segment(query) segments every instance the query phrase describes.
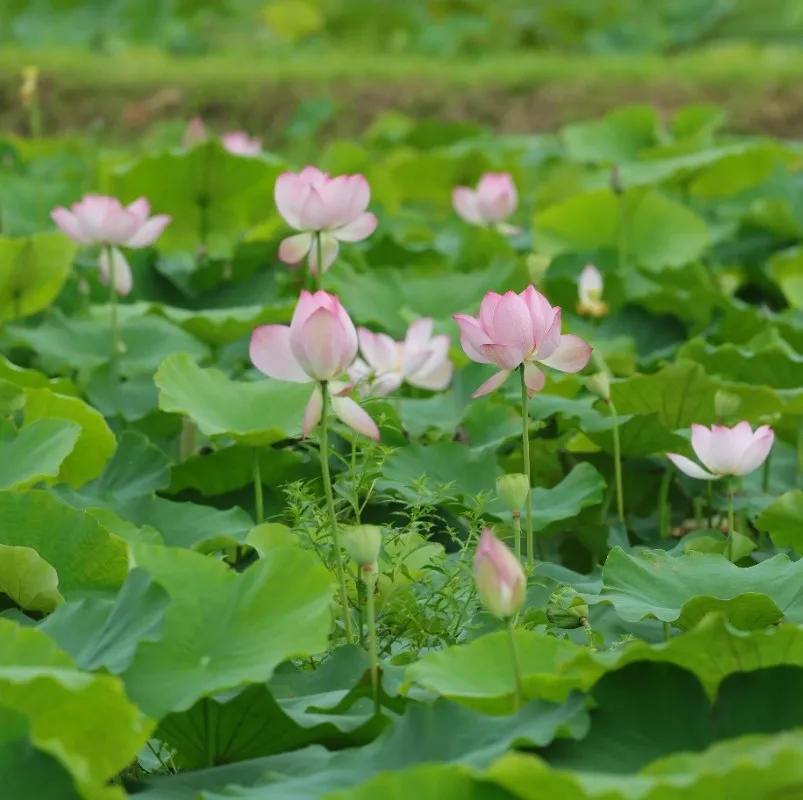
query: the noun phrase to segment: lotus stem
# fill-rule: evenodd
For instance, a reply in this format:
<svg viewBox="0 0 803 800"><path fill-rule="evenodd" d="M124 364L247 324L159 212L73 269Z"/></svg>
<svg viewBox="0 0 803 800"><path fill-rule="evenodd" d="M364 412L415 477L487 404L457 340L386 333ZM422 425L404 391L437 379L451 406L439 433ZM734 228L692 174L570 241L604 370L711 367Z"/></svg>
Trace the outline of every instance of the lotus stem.
<svg viewBox="0 0 803 800"><path fill-rule="evenodd" d="M624 524L625 520L622 471L621 445L620 441L618 417L615 407L610 399L608 399L608 405L612 414L613 426L614 462L617 505L617 513L619 521Z"/></svg>
<svg viewBox="0 0 803 800"><path fill-rule="evenodd" d="M521 560L521 515L520 511L514 511L512 513L514 536L514 548L517 559Z"/></svg>
<svg viewBox="0 0 803 800"><path fill-rule="evenodd" d="M728 533L727 544L725 554L729 561L732 561L733 555L733 539L735 530L734 517L734 478L730 477L728 483L729 504L728 507Z"/></svg>
<svg viewBox="0 0 803 800"><path fill-rule="evenodd" d="M256 521L258 525L264 523L264 513L263 486L261 476L261 469L259 457L259 450L255 447L253 450L253 465L252 469L254 489Z"/></svg>
<svg viewBox="0 0 803 800"><path fill-rule="evenodd" d="M663 631L665 642L669 642L671 638L671 623L667 622L663 622Z"/></svg>
<svg viewBox="0 0 803 800"><path fill-rule="evenodd" d="M372 564L364 564L361 569L366 595L366 605L369 640L370 669L375 716L380 714L378 656L376 623L374 597L374 590L375 578Z"/></svg>
<svg viewBox="0 0 803 800"><path fill-rule="evenodd" d="M116 267L115 260L113 256L113 249L111 245L106 245L105 247L109 270L108 280L109 288L110 318L111 337L112 347L112 369L116 381L119 380L118 364L119 352L119 338L117 304L118 300L116 288Z"/></svg>
<svg viewBox="0 0 803 800"><path fill-rule="evenodd" d="M514 680L514 711L517 712L521 709L524 703L524 694L523 683L515 638L515 631L512 618L508 618L506 625L510 650L512 667Z"/></svg>
<svg viewBox="0 0 803 800"><path fill-rule="evenodd" d="M319 292L322 288L323 262L322 256L323 250L321 233L319 231L315 236L315 242L317 257L317 268L315 276L315 287Z"/></svg>
<svg viewBox="0 0 803 800"><path fill-rule="evenodd" d="M666 470L661 483L659 494L659 532L661 538L668 538L670 534L671 510L669 502L669 494L673 472L670 464Z"/></svg>
<svg viewBox="0 0 803 800"><path fill-rule="evenodd" d="M529 566L534 566L535 546L533 529L532 506L532 488L529 440L528 394L525 379L524 363L519 368L520 373L521 387L522 417L522 442L524 466L524 473L527 477L528 487L526 502L526 527L528 558ZM538 545L538 558L543 561L544 557L540 540Z"/></svg>

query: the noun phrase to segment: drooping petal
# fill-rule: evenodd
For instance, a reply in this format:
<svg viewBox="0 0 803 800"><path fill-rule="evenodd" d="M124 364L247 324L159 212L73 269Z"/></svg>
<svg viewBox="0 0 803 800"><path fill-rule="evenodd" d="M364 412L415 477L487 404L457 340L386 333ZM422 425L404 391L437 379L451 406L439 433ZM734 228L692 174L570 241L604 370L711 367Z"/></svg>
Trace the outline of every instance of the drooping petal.
<svg viewBox="0 0 803 800"><path fill-rule="evenodd" d="M131 248L137 248L146 247L152 244L160 237L167 225L171 222L172 218L168 215L158 215L146 220L139 229L125 244Z"/></svg>
<svg viewBox="0 0 803 800"><path fill-rule="evenodd" d="M380 441L380 433L378 428L375 423L365 410L360 407L355 401L348 397L340 397L334 396L332 399L333 410L338 418L347 425L358 432L376 441Z"/></svg>
<svg viewBox="0 0 803 800"><path fill-rule="evenodd" d="M116 293L122 296L128 295L133 288L133 278L129 263L124 256L117 248L113 247L111 251L111 261L108 255L108 249L104 247L99 257L99 276L102 283L107 286L112 282Z"/></svg>
<svg viewBox="0 0 803 800"><path fill-rule="evenodd" d="M563 372L577 372L583 369L589 362L593 348L580 337L570 334L561 335L561 340L557 349L547 359L539 359L540 363Z"/></svg>
<svg viewBox="0 0 803 800"><path fill-rule="evenodd" d="M719 476L710 473L706 471L686 457L678 454L668 453L667 456L680 470L690 477L702 480L716 480Z"/></svg>
<svg viewBox="0 0 803 800"><path fill-rule="evenodd" d="M337 258L339 250L338 240L331 234L322 233L318 234L322 253L323 269L324 274L332 265ZM309 253L309 264L310 272L314 275L318 273L318 247L317 242L314 238Z"/></svg>
<svg viewBox="0 0 803 800"><path fill-rule="evenodd" d="M398 368L398 354L397 343L390 337L384 334L375 333L361 326L357 331L360 350L367 363L377 372L382 372Z"/></svg>
<svg viewBox="0 0 803 800"><path fill-rule="evenodd" d="M479 201L476 192L466 187L457 187L453 189L452 198L452 203L455 211L466 223L477 225L483 225L486 221L483 217L479 207Z"/></svg>
<svg viewBox="0 0 803 800"><path fill-rule="evenodd" d="M65 208L61 207L57 207L51 213L51 217L61 230L73 241L78 244L87 245L92 243L92 239L85 234L77 217L71 212Z"/></svg>
<svg viewBox="0 0 803 800"><path fill-rule="evenodd" d="M303 419L302 430L303 438L306 438L320 421L323 407L323 397L320 388L316 385L306 407Z"/></svg>
<svg viewBox="0 0 803 800"><path fill-rule="evenodd" d="M411 385L420 388L433 391L440 391L446 388L450 383L452 379L454 371L454 365L447 359L435 363L434 365L428 364L414 374L407 376L406 380Z"/></svg>
<svg viewBox="0 0 803 800"><path fill-rule="evenodd" d="M280 244L278 254L279 259L287 264L299 264L309 252L313 244L314 234L306 232L285 238Z"/></svg>
<svg viewBox="0 0 803 800"><path fill-rule="evenodd" d="M519 366L523 362L523 357L520 349L516 347L502 344L487 344L480 347L481 351L488 361L506 370L511 370Z"/></svg>
<svg viewBox="0 0 803 800"><path fill-rule="evenodd" d="M481 349L483 345L490 344L490 340L476 319L468 315L462 314L455 314L453 317L457 323L460 329L460 339L463 349L468 357L474 361L480 363L491 363L489 359L483 354Z"/></svg>
<svg viewBox="0 0 803 800"><path fill-rule="evenodd" d="M319 308L306 319L301 329L290 329L290 348L307 375L319 381L328 381L345 372L353 359L347 359L348 344L346 335L335 314L325 308Z"/></svg>
<svg viewBox="0 0 803 800"><path fill-rule="evenodd" d="M336 229L333 233L336 238L340 241L347 242L356 242L361 241L371 235L377 227L378 223L377 219L373 213L365 212L355 218L350 222Z"/></svg>
<svg viewBox="0 0 803 800"><path fill-rule="evenodd" d="M754 434L753 440L744 452L739 462L736 475L746 475L752 472L762 465L767 458L773 445L774 439L774 433L770 427L765 425L760 427Z"/></svg>
<svg viewBox="0 0 803 800"><path fill-rule="evenodd" d="M319 190L314 187L309 187L305 200L301 208L301 222L300 229L310 231L320 231L327 228L330 220L329 211L321 195Z"/></svg>
<svg viewBox="0 0 803 800"><path fill-rule="evenodd" d="M472 398L476 398L490 393L498 389L507 379L511 375L511 370L503 370L496 373L487 380L472 394Z"/></svg>
<svg viewBox="0 0 803 800"><path fill-rule="evenodd" d="M282 325L267 325L258 327L253 331L249 347L249 354L251 361L258 370L269 377L284 381L298 383L306 383L311 381L293 354L290 345L290 328Z"/></svg>
<svg viewBox="0 0 803 800"><path fill-rule="evenodd" d="M536 365L531 362L526 362L524 368L524 376L528 397L532 398L535 393L542 390L545 384L546 378L545 374Z"/></svg>
<svg viewBox="0 0 803 800"><path fill-rule="evenodd" d="M516 364L520 362L532 352L535 346L532 323L526 303L523 298L511 291L505 293L495 306L492 327L493 331L492 342L506 345L513 349L518 357Z"/></svg>
<svg viewBox="0 0 803 800"><path fill-rule="evenodd" d="M310 184L299 175L289 172L284 172L278 176L274 186L274 198L279 213L288 225L297 230L302 228L301 219L301 212L310 190Z"/></svg>
<svg viewBox="0 0 803 800"><path fill-rule="evenodd" d="M720 472L719 465L715 455L712 455L711 448L711 431L707 427L697 424L692 424L691 429L691 442L692 448L697 457L706 468L713 472Z"/></svg>
<svg viewBox="0 0 803 800"><path fill-rule="evenodd" d="M369 394L374 397L379 397L386 396L398 390L402 383L402 375L397 371L389 371L375 375L374 380L371 382Z"/></svg>

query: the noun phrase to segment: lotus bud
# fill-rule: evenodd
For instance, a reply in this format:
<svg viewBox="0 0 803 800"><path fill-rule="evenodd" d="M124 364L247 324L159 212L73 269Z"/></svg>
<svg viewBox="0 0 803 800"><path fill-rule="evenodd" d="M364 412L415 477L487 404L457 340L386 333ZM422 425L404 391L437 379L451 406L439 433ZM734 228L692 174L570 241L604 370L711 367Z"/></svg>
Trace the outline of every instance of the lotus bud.
<svg viewBox="0 0 803 800"><path fill-rule="evenodd" d="M25 108L30 108L37 95L38 89L38 68L35 66L28 66L22 69L22 84L20 90L20 96L22 103Z"/></svg>
<svg viewBox="0 0 803 800"><path fill-rule="evenodd" d="M562 629L573 629L581 627L587 619L589 611L586 601L572 587L564 586L551 595L546 611L547 620L553 625Z"/></svg>
<svg viewBox="0 0 803 800"><path fill-rule="evenodd" d="M503 475L497 478L496 485L498 495L503 504L512 512L517 512L526 506L528 494L530 490L530 482L525 474L517 473L512 473Z"/></svg>
<svg viewBox="0 0 803 800"><path fill-rule="evenodd" d="M587 389L598 397L606 402L610 402L610 381L606 372L600 372L591 376L586 383Z"/></svg>
<svg viewBox="0 0 803 800"><path fill-rule="evenodd" d="M508 619L518 613L523 606L526 598L526 576L520 562L509 548L498 539L489 528L484 528L475 554L474 565L474 578L478 593L483 604L490 613L501 619Z"/></svg>
<svg viewBox="0 0 803 800"><path fill-rule="evenodd" d="M378 558L382 542L382 531L380 527L371 525L362 525L352 527L346 530L344 536L344 545L349 557L361 566L375 564Z"/></svg>
<svg viewBox="0 0 803 800"><path fill-rule="evenodd" d="M714 399L715 414L721 418L727 418L736 414L741 404L741 398L737 395L722 389L718 389L715 394Z"/></svg>
<svg viewBox="0 0 803 800"><path fill-rule="evenodd" d="M611 189L615 194L620 195L624 193L624 187L619 166L618 165L614 165L611 170L610 177L610 185Z"/></svg>

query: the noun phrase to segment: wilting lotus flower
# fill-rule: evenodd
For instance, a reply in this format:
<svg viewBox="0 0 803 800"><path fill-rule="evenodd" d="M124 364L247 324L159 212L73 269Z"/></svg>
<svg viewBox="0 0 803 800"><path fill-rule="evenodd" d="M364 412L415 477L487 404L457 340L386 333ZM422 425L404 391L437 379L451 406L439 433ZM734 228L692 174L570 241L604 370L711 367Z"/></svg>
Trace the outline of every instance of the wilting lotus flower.
<svg viewBox="0 0 803 800"><path fill-rule="evenodd" d="M115 276L115 286L121 295L130 291L132 281L130 268L124 256L116 247L142 248L151 245L160 236L171 219L169 215L158 215L149 218L151 204L144 198L140 198L124 208L116 198L99 195L86 195L81 201L73 204L70 210L59 206L51 212L52 219L67 236L78 244L107 246L111 247ZM102 254L100 262L100 278L107 284L110 267L108 254Z"/></svg>
<svg viewBox="0 0 803 800"><path fill-rule="evenodd" d="M501 224L516 210L518 199L516 187L509 173L486 173L481 177L476 190L461 186L454 189L452 198L454 210L466 222L476 225L495 225L504 233L516 233L517 229Z"/></svg>
<svg viewBox="0 0 803 800"><path fill-rule="evenodd" d="M182 141L182 147L186 148L190 148L205 141L207 137L205 126L201 118L197 116L189 121L185 129Z"/></svg>
<svg viewBox="0 0 803 800"><path fill-rule="evenodd" d="M480 599L488 611L500 619L508 619L520 611L526 599L526 576L520 562L508 547L501 542L489 528L484 528L474 557L474 579Z"/></svg>
<svg viewBox="0 0 803 800"><path fill-rule="evenodd" d="M577 312L582 315L598 317L606 315L610 307L602 301L603 291L604 286L602 277L598 269L593 264L587 264L581 272L578 289L579 301L577 305Z"/></svg>
<svg viewBox="0 0 803 800"><path fill-rule="evenodd" d="M363 240L375 230L378 222L373 214L366 211L370 198L370 188L363 175L345 175L333 178L310 165L298 174L286 172L279 176L275 185L275 201L280 214L290 227L303 232L283 240L279 249L279 258L287 264L298 264L309 254L309 269L315 275L318 270L318 245L315 237L319 236L322 255L322 273L334 263L337 256L340 242L355 242Z"/></svg>
<svg viewBox="0 0 803 800"><path fill-rule="evenodd" d="M452 377L454 367L448 359L449 337L445 335L432 336L433 319L423 318L411 324L403 342L397 342L387 335L374 333L364 328L358 328L358 338L363 359L358 358L349 370L349 376L359 386L362 396L385 396L397 390L404 381L415 387L438 391L447 387Z"/></svg>
<svg viewBox="0 0 803 800"><path fill-rule="evenodd" d="M545 374L536 366L536 362L563 372L577 372L584 368L590 359L592 348L583 340L575 335L561 334L561 309L550 305L544 296L531 285L521 294L510 291L502 295L490 291L484 298L477 318L462 314L453 315L461 330L461 344L468 357L479 363L493 363L502 369L474 391L473 398L492 392L501 386L513 370L524 363L524 375L529 397L544 387Z"/></svg>
<svg viewBox="0 0 803 800"><path fill-rule="evenodd" d="M313 294L303 290L296 306L290 326L268 325L256 328L252 335L249 352L252 363L266 376L284 381L300 383L327 382L332 396L332 404L335 414L347 425L371 438L379 440L379 431L367 413L347 396L352 384L335 380L345 374L354 361L358 346L357 334L352 321L337 297L322 291ZM323 399L320 388L316 387L306 408L303 427L305 437L321 419Z"/></svg>
<svg viewBox="0 0 803 800"><path fill-rule="evenodd" d="M247 133L243 131L234 131L226 133L221 136L221 142L224 148L231 154L247 157L259 155L262 151L262 144L260 139L249 137Z"/></svg>
<svg viewBox="0 0 803 800"><path fill-rule="evenodd" d="M715 480L724 476L740 476L749 474L758 468L767 459L774 440L774 433L768 425L761 426L754 432L748 422L744 421L731 428L715 425L710 428L700 425L692 425L691 445L696 455L707 469L703 468L684 456L672 453L667 454L671 461L683 472L693 478L704 480Z"/></svg>

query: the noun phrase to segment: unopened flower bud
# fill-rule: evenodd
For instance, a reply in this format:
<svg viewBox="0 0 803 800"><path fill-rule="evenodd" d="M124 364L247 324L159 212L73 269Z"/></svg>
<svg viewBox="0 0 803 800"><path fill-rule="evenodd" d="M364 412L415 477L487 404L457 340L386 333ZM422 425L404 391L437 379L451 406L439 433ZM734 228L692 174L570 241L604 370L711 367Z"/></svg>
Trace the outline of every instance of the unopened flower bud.
<svg viewBox="0 0 803 800"><path fill-rule="evenodd" d="M344 546L350 558L360 565L372 565L377 561L382 543L382 531L380 527L371 525L361 525L348 528L344 534Z"/></svg>
<svg viewBox="0 0 803 800"><path fill-rule="evenodd" d="M526 475L519 473L512 473L503 475L497 478L496 485L498 495L503 504L512 512L521 511L521 509L526 507L527 499L530 488L530 483Z"/></svg>
<svg viewBox="0 0 803 800"><path fill-rule="evenodd" d="M722 389L715 391L714 402L715 412L718 417L725 418L730 417L736 414L741 404L741 399L739 396Z"/></svg>
<svg viewBox="0 0 803 800"><path fill-rule="evenodd" d="M615 194L620 195L624 193L624 186L622 180L620 169L618 165L614 165L611 170L610 177L610 185L611 189Z"/></svg>
<svg viewBox="0 0 803 800"><path fill-rule="evenodd" d="M589 610L586 602L572 587L564 586L551 595L546 611L547 620L553 625L562 629L572 629L581 627L588 616Z"/></svg>
<svg viewBox="0 0 803 800"><path fill-rule="evenodd" d="M610 400L610 380L606 372L600 372L591 376L587 381L586 385L589 390L598 397L606 402Z"/></svg>
<svg viewBox="0 0 803 800"><path fill-rule="evenodd" d="M38 88L38 68L35 66L29 66L22 69L22 85L20 91L20 97L23 104L26 108L30 106L37 94Z"/></svg>
<svg viewBox="0 0 803 800"><path fill-rule="evenodd" d="M520 611L526 599L526 576L520 562L509 548L504 545L489 528L484 528L474 557L474 578L478 593L483 604L490 613L501 619L508 619Z"/></svg>

